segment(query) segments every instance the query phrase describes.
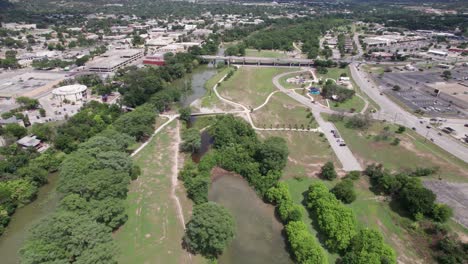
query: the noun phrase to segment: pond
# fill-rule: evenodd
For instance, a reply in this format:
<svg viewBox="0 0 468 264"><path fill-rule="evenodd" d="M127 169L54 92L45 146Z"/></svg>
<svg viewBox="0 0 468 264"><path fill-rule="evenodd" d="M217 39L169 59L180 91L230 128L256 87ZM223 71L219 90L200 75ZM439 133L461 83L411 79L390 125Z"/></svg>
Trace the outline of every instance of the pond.
<svg viewBox="0 0 468 264"><path fill-rule="evenodd" d="M229 246L225 250L219 260L220 264L250 263L261 264L277 264L293 263L286 248L285 240L282 234L283 226L275 216L274 207L263 202L256 193L241 176L215 167L212 175L213 179L209 192L209 200L222 205L229 210L235 219L236 223L236 236Z"/></svg>
<svg viewBox="0 0 468 264"><path fill-rule="evenodd" d="M0 262L3 264L14 264L19 263L19 255L18 251L22 247L31 227L40 221L44 217L55 211L56 208L60 199L59 195L56 191L59 175L56 173L50 175L48 179L49 183L40 188L38 194L37 199L31 203L21 208L18 208L13 215L9 224L4 233L0 238L0 254L1 258Z"/></svg>

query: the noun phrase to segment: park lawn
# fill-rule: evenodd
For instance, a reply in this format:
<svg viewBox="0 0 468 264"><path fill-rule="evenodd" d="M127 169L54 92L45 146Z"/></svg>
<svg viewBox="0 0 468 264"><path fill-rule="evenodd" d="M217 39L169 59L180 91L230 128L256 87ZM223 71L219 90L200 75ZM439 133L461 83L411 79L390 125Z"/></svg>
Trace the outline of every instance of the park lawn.
<svg viewBox="0 0 468 264"><path fill-rule="evenodd" d="M278 128L288 127L304 129L309 127L312 128L316 128L317 124L309 109L291 98L287 95L281 92L277 92L272 96L267 104L258 110L254 111L251 115L254 122L257 127L273 128L280 127Z"/></svg>
<svg viewBox="0 0 468 264"><path fill-rule="evenodd" d="M353 153L356 155L361 164L366 165L372 163L381 163L387 168L395 171L409 169L414 169L418 167L439 167L439 171L433 175L424 177L424 179L438 179L440 175L442 179L454 182L468 182L468 165L457 158L441 149L429 141L424 141L424 139L413 131L408 129L402 134L394 134L389 141L375 141L374 136L381 132L385 126L389 126L391 131L395 131L397 127L396 125L379 122L374 122L368 130L358 130L346 128L343 122L336 122L335 125ZM401 141L400 145L394 146L390 144L394 137L398 137Z"/></svg>
<svg viewBox="0 0 468 264"><path fill-rule="evenodd" d="M235 102L243 104L244 106L254 108L260 105L265 101L269 94L276 90L277 90L272 82L273 77L284 72L297 71L297 68L285 68L263 67L240 67L229 80L225 81L218 87L218 91L222 96Z"/></svg>
<svg viewBox="0 0 468 264"><path fill-rule="evenodd" d="M128 220L115 234L115 240L120 250L119 263L194 263L204 263L202 257L193 257L189 262L187 252L181 247L181 240L184 234L184 229L177 217L174 201L170 198L172 165L174 161L175 147L172 143L177 123L173 122L151 140L149 144L137 155L133 158L135 163L140 166L142 173L139 178L131 183L126 201ZM189 218L191 204L181 192L184 191L178 190L178 195L184 209L185 220Z"/></svg>
<svg viewBox="0 0 468 264"><path fill-rule="evenodd" d="M340 111L350 112L352 108L353 109L355 110L353 111L359 113L365 107L365 103L364 100L359 97L355 95L352 98L341 103L332 101L329 100L330 105L331 109L335 110Z"/></svg>
<svg viewBox="0 0 468 264"><path fill-rule="evenodd" d="M320 133L312 132L284 131L256 131L263 138L274 136L281 137L285 139L287 143L289 151L288 161L283 173L283 178L285 179L299 177L317 178L323 164L329 161L334 162L335 166L338 170L342 167L325 137L320 137Z"/></svg>
<svg viewBox="0 0 468 264"><path fill-rule="evenodd" d="M288 57L286 53L284 51L274 50L259 50L261 51L254 49L246 49L245 57L255 57L274 58L286 58Z"/></svg>
<svg viewBox="0 0 468 264"><path fill-rule="evenodd" d="M213 87L231 70L234 68L232 67L226 67L221 69L219 69L217 74L208 80L205 84L205 88L207 91L203 97L201 98L201 102L200 106L204 108L209 108L213 109L218 108L224 110L232 110L233 108L232 106L220 100L213 91Z"/></svg>
<svg viewBox="0 0 468 264"><path fill-rule="evenodd" d="M344 68L335 67L331 68L327 68L328 72L325 74L321 74L316 71L317 78L322 78L325 83L325 79L329 79L328 78L332 79L336 81L340 78L341 74L346 73L348 77L349 76L350 76L347 68Z"/></svg>

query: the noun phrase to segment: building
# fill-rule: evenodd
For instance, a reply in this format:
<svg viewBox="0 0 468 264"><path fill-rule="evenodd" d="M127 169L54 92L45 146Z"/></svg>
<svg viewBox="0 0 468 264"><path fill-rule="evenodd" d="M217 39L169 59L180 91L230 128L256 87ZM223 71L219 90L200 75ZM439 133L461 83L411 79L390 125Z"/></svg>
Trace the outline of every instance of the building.
<svg viewBox="0 0 468 264"><path fill-rule="evenodd" d="M98 58L87 64L88 70L94 72L113 72L120 68L127 66L137 60L142 58L144 54L143 50L139 49L129 49L125 50L115 50L109 51L105 53Z"/></svg>
<svg viewBox="0 0 468 264"><path fill-rule="evenodd" d="M162 53L158 53L148 56L146 56L143 61L143 64L146 65L164 66L165 64L164 58L164 54Z"/></svg>
<svg viewBox="0 0 468 264"><path fill-rule="evenodd" d="M79 85L70 85L64 86L57 88L52 91L53 97L55 99L59 99L60 101L64 101L66 100L71 102L75 102L84 100L87 96L86 97L87 88L85 85L81 85L77 84Z"/></svg>
<svg viewBox="0 0 468 264"><path fill-rule="evenodd" d="M158 52L163 53L174 53L184 52L185 50L184 46L177 44L172 44L165 46L158 49Z"/></svg>
<svg viewBox="0 0 468 264"><path fill-rule="evenodd" d="M441 57L445 57L449 54L446 52L437 50L430 49L427 53L431 55L433 55Z"/></svg>
<svg viewBox="0 0 468 264"><path fill-rule="evenodd" d="M0 119L0 126L2 126L2 127L9 124L17 124L23 127L24 127L24 123L22 119L19 119L14 116L11 117L7 119Z"/></svg>
<svg viewBox="0 0 468 264"><path fill-rule="evenodd" d="M41 141L34 136L25 136L17 141L18 144L24 148L38 148L41 143Z"/></svg>

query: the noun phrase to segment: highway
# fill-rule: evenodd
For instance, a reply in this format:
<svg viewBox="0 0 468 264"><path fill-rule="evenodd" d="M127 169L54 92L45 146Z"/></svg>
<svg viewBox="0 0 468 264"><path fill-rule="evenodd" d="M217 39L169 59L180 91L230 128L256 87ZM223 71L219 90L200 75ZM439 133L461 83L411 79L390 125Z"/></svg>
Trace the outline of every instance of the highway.
<svg viewBox="0 0 468 264"><path fill-rule="evenodd" d="M365 76L366 75L362 71L358 70L359 66L358 63L351 63L350 68L352 77L361 90L364 92L381 107L380 111L374 115L375 118L383 120L383 119L411 128L415 128L415 131L422 136L428 139L428 140L432 138L434 143L446 151L466 162L468 162L468 148L463 143L445 135L439 136L435 130L426 128L429 119L425 118L420 118L406 111L380 92L379 90L372 80Z"/></svg>

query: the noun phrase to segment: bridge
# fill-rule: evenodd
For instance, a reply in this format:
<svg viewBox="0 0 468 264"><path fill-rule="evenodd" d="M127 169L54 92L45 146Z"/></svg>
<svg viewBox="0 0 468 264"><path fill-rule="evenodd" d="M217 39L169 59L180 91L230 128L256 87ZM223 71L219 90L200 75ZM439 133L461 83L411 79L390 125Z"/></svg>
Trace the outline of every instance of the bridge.
<svg viewBox="0 0 468 264"><path fill-rule="evenodd" d="M314 61L310 59L290 58L275 58L253 57L226 56L203 55L199 57L209 61L223 61L228 65L232 64L249 65L260 65L281 66L312 66L314 63Z"/></svg>

